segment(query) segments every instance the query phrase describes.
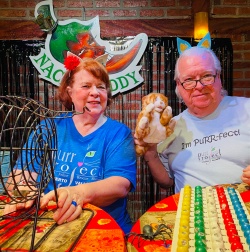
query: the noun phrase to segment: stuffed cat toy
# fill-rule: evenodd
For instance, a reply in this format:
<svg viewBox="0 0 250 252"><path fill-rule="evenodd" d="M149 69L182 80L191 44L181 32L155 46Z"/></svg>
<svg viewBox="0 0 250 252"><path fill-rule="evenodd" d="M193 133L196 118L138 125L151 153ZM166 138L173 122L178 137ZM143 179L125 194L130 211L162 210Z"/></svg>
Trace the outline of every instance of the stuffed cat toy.
<svg viewBox="0 0 250 252"><path fill-rule="evenodd" d="M142 98L142 109L138 116L136 124L135 135L136 138L145 142L146 146L135 145L137 155L141 156L146 152L148 148L148 144L153 143L158 143L164 140L173 133L173 123L170 127L169 123L172 118L172 108L168 104L168 98L162 94L158 93L151 93Z"/></svg>

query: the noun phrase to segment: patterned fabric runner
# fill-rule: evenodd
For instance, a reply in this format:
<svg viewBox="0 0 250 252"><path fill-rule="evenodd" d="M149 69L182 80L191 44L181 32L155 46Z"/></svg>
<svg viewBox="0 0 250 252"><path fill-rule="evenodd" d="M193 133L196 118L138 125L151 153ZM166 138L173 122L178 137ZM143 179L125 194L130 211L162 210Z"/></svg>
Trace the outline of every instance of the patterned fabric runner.
<svg viewBox="0 0 250 252"><path fill-rule="evenodd" d="M53 212L53 208L43 213L42 218L37 223L35 238L35 244L40 243L36 250L38 252L76 251L113 251L122 252L126 251L126 247L123 232L119 226L111 216L101 209L90 204L86 204L80 217L73 221L60 225L56 225L52 218ZM9 230L10 226L5 224L9 221L9 219L0 221L0 244L1 251L29 251L30 247L33 228L33 221L30 220L22 221L10 231ZM39 243L46 233L49 233L48 237ZM17 224L17 221L13 221L11 225ZM49 232L53 226L53 231ZM73 249L74 242L76 245ZM7 230L6 234L3 232Z"/></svg>

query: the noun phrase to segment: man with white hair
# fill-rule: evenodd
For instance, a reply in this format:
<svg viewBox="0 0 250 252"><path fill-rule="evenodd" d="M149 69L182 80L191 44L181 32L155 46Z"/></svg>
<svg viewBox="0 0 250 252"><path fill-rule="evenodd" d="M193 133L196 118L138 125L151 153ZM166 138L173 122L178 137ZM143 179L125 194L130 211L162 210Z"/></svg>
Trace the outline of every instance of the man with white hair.
<svg viewBox="0 0 250 252"><path fill-rule="evenodd" d="M219 184L244 182L250 185L250 98L227 96L222 86L220 75L221 71L220 61L211 49L199 45L188 48L182 52L176 63L175 71L176 93L180 99L188 108L172 119L176 122L173 134L158 145L152 145L145 154L144 157L148 164L152 175L154 179L161 187L166 188L175 184L175 192L179 192L187 183L193 187L198 185L203 186L207 186ZM135 144L144 145L136 139L135 139Z"/></svg>

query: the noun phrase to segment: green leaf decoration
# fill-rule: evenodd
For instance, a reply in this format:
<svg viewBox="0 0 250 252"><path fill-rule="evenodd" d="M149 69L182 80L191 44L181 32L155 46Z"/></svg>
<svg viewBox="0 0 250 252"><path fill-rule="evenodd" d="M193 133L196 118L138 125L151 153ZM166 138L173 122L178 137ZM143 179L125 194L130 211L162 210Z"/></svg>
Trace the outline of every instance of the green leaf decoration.
<svg viewBox="0 0 250 252"><path fill-rule="evenodd" d="M64 25L58 25L52 35L50 42L50 50L53 57L58 61L62 63L63 63L64 59L64 53L66 56L66 52L70 50L69 49L67 45L67 41L72 41L77 42L77 36L78 34L90 31L94 23L91 24L86 26L81 24L77 22L71 22L71 23Z"/></svg>

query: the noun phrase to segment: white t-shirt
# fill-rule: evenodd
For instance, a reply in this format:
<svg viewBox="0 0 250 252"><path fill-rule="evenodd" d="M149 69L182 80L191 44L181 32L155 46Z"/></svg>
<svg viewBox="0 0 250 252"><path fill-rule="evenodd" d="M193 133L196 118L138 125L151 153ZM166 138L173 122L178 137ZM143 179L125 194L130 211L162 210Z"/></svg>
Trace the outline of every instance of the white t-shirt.
<svg viewBox="0 0 250 252"><path fill-rule="evenodd" d="M173 118L177 121L174 133L168 138L158 145L158 149L159 155L164 165L175 181L175 191L179 192L182 187L187 184L193 187L198 185L202 186L206 186L227 183L236 183L241 182L242 169L250 164L250 99L242 97L235 97L225 96L222 101L214 112L208 116L203 118L198 118L192 115L186 110Z"/></svg>

